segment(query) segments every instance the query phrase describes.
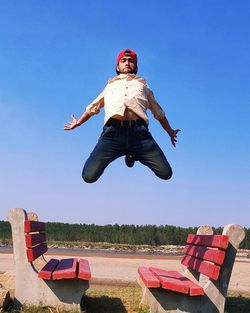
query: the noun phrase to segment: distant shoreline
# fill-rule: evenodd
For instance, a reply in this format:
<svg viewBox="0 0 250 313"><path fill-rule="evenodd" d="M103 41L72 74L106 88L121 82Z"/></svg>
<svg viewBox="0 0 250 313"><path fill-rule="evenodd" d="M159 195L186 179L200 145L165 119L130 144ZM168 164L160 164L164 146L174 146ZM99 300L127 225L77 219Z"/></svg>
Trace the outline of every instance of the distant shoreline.
<svg viewBox="0 0 250 313"><path fill-rule="evenodd" d="M49 250L45 253L48 255L56 255L61 256L65 255L69 256L86 257L93 257L116 258L126 258L135 259L133 258L142 259L155 259L153 258L161 259L165 259L180 260L182 256L182 251L183 247L179 246L175 250L171 245L171 249L164 249L164 251L155 249L116 249L112 248L98 249L94 249L74 247L59 247L49 246ZM244 261L250 261L249 254L250 256L250 250L238 250L237 259ZM0 245L0 254L12 254L13 252L12 247Z"/></svg>
<svg viewBox="0 0 250 313"><path fill-rule="evenodd" d="M180 259L182 254L172 253L164 253L150 250L150 252L146 251L138 251L130 250L132 251L125 250L103 249L87 249L63 248L59 247L57 248L53 248L49 247L49 250L45 253L48 255L57 255L61 256L63 255L72 256L97 257L120 258L147 258L170 259ZM0 253L5 254L12 254L13 252L12 247L6 247L0 246Z"/></svg>

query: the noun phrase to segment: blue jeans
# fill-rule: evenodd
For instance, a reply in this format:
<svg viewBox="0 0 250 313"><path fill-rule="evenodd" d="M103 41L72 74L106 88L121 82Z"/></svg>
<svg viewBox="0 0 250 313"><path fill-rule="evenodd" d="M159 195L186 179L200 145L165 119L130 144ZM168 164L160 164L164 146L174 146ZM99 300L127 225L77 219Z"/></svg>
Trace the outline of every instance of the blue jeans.
<svg viewBox="0 0 250 313"><path fill-rule="evenodd" d="M160 178L165 180L170 179L172 175L172 171L171 167L162 151L148 130L147 126L143 125L125 126L115 125L117 126L110 126L104 125L102 133L94 149L85 164L82 173L82 177L85 182L92 183L98 180L98 179L102 174L107 166L113 161L119 157L126 155L131 155L134 160L138 161L147 166Z"/></svg>

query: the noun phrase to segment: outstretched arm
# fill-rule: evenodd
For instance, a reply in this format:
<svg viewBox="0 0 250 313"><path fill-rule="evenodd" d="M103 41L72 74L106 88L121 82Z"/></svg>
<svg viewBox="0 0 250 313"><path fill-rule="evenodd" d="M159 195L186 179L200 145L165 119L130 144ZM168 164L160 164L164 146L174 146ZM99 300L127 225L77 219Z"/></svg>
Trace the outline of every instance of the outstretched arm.
<svg viewBox="0 0 250 313"><path fill-rule="evenodd" d="M167 119L163 110L159 104L155 99L152 91L148 88L148 99L149 107L153 114L155 118L159 120L160 123L163 128L168 134L170 136L171 142L175 148L175 144L177 141L177 133L181 130L179 129L173 130L170 125Z"/></svg>
<svg viewBox="0 0 250 313"><path fill-rule="evenodd" d="M103 92L99 94L97 98L89 105L87 106L86 110L81 116L79 119L76 119L74 115L71 116L72 120L71 122L67 122L64 126L64 130L71 130L79 126L84 123L92 116L99 113L100 109L104 106L104 90Z"/></svg>
<svg viewBox="0 0 250 313"><path fill-rule="evenodd" d="M67 122L64 126L64 130L71 130L79 126L87 121L91 116L85 111L81 116L79 119L76 119L74 115L71 116L72 120L71 122Z"/></svg>
<svg viewBox="0 0 250 313"><path fill-rule="evenodd" d="M177 133L181 130L179 129L172 129L166 117L162 118L164 119L159 120L159 121L161 125L168 134L170 136L171 142L175 148L175 144L177 141Z"/></svg>

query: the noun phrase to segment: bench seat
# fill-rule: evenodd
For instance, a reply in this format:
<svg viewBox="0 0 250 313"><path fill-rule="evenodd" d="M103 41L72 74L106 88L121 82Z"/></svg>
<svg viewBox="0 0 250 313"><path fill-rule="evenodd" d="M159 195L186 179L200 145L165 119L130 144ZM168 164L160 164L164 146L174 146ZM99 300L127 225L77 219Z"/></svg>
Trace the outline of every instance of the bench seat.
<svg viewBox="0 0 250 313"><path fill-rule="evenodd" d="M204 295L204 291L202 287L190 280L186 277L177 271L168 271L152 267L146 268L148 267L139 267L138 272L140 276L146 287L151 288L157 288L161 287L165 289L182 293L186 294L190 296L197 296Z"/></svg>
<svg viewBox="0 0 250 313"><path fill-rule="evenodd" d="M42 268L37 277L47 280L72 279L77 278L85 280L90 280L91 276L91 274L89 264L87 260L83 259L77 260L77 258L71 258L67 259L61 259L63 260L52 259Z"/></svg>

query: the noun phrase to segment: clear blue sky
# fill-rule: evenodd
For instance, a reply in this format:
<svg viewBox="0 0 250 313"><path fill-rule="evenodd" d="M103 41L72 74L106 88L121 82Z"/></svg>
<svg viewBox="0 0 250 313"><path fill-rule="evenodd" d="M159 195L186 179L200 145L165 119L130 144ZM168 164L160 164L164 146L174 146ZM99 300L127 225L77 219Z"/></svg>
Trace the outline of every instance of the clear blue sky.
<svg viewBox="0 0 250 313"><path fill-rule="evenodd" d="M1 143L0 164L0 219L5 221L9 208L20 207L37 212L41 220L75 223L114 224L166 224L180 226L197 226L204 224L223 226L228 223L237 223L250 228L250 49L249 28L250 1L212 0L162 0L150 2L140 1L68 1L58 0L18 1L0 0L0 108L1 122L0 139ZM83 183L81 176L82 167L96 143L103 126L103 112L72 132L63 132L63 127L73 112L78 117L104 87L108 79L115 76L115 60L118 52L129 47L138 53L139 75L147 80L157 99L164 109L173 128L180 128L177 147L173 148L167 135L149 111L151 132L165 153L175 173L170 181L161 181L147 168L138 163L131 169L126 167L122 158L115 161L108 167L99 181L93 184Z"/></svg>

